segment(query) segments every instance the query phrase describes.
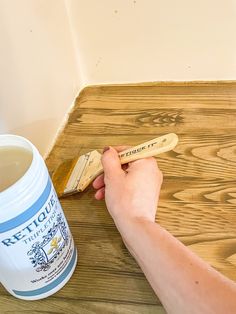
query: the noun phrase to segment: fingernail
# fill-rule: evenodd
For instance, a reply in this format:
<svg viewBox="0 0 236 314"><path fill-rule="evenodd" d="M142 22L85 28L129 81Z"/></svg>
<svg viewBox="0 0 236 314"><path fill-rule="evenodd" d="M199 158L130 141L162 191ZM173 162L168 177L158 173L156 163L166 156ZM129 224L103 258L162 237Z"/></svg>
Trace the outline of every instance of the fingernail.
<svg viewBox="0 0 236 314"><path fill-rule="evenodd" d="M109 145L108 147L107 145L105 148L104 146L103 153L104 153L110 149Z"/></svg>

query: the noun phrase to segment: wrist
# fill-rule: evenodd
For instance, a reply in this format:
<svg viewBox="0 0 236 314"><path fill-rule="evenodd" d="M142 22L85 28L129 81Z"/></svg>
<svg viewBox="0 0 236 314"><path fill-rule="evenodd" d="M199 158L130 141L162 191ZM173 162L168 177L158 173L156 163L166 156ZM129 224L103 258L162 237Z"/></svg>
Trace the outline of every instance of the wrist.
<svg viewBox="0 0 236 314"><path fill-rule="evenodd" d="M114 221L116 225L116 226L119 231L126 246L131 253L133 255L136 246L139 245L139 238L144 236L143 235L146 233L148 233L148 231L153 225L157 225L155 222L150 219L146 217L140 217L136 216L138 217L123 217L119 219L115 219Z"/></svg>

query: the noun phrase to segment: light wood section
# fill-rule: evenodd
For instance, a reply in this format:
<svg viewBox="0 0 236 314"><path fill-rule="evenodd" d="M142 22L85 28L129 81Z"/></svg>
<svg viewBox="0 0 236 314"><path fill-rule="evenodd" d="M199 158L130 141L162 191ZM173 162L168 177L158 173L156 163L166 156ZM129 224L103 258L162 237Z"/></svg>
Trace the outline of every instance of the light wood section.
<svg viewBox="0 0 236 314"><path fill-rule="evenodd" d="M191 83L170 83L123 86L98 86L85 88L77 100L66 127L59 137L47 161L50 172L56 169L61 162L95 149L100 150L107 145L136 145L167 133L176 133L180 140L175 149L157 157L158 164L164 174L164 179L157 216L157 221L195 252L214 267L228 277L236 281L236 82ZM32 313L61 313L106 314L111 313L134 314L158 314L164 311L141 271L126 249L103 202L98 202L93 198L94 192L91 187L83 192L61 200L79 251L79 263L71 280L62 290L46 300L28 302L14 299L1 287L0 292L0 305L1 313L24 313L28 310Z"/></svg>
<svg viewBox="0 0 236 314"><path fill-rule="evenodd" d="M127 149L119 153L120 161L121 159L121 164L125 164L138 159L143 158L154 157L165 152L167 152L173 149L174 149L178 142L178 137L175 133L171 133L156 138L146 142L133 147Z"/></svg>

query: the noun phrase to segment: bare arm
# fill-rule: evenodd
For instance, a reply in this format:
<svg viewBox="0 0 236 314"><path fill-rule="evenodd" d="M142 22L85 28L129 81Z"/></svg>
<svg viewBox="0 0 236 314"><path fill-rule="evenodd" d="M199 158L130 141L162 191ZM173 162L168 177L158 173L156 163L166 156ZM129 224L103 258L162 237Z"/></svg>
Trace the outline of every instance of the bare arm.
<svg viewBox="0 0 236 314"><path fill-rule="evenodd" d="M156 223L143 220L139 220L128 227L129 231L123 231L124 237L127 247L142 269L152 287L164 306L168 313L192 313L210 313L214 314L231 313L236 313L236 285L230 280L226 278L215 270L192 252L168 232Z"/></svg>
<svg viewBox="0 0 236 314"><path fill-rule="evenodd" d="M130 163L126 171L122 171L116 151L111 147L102 157L105 176L98 177L93 184L97 190L95 197L100 200L105 196L107 207L127 247L142 269L152 287L168 313L180 314L187 313L216 314L229 313L236 313L236 284L222 275L192 252L168 232L155 222L155 216L162 179L162 175L153 158L145 159Z"/></svg>

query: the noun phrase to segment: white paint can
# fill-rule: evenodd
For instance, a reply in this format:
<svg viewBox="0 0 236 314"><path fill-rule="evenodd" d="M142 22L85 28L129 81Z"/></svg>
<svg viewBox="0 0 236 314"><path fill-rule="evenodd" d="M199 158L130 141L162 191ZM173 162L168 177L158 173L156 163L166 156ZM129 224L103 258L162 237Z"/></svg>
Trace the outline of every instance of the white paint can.
<svg viewBox="0 0 236 314"><path fill-rule="evenodd" d="M0 135L0 148L5 147L17 147L29 150L32 154L32 160L26 172L13 184L0 192L0 281L9 293L18 298L28 300L35 300L44 298L49 296L61 289L71 277L75 268L77 260L77 253L71 233L56 193L53 186L43 159L33 144L26 139L22 137L14 135Z"/></svg>

